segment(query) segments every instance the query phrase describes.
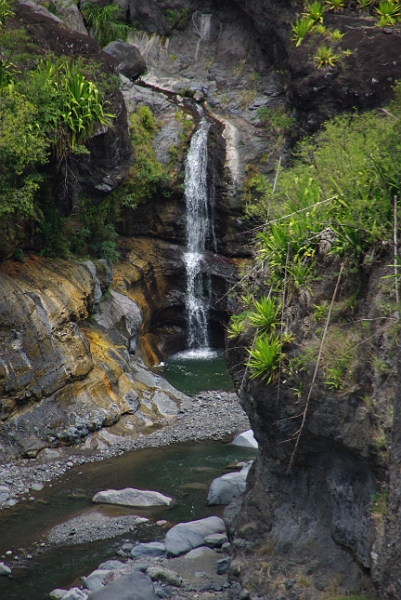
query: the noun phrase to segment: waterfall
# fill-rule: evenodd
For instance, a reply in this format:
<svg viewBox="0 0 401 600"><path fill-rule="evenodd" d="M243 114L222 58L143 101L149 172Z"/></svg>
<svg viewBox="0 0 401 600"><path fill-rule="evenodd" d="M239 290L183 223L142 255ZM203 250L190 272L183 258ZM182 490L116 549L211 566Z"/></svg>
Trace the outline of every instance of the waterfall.
<svg viewBox="0 0 401 600"><path fill-rule="evenodd" d="M188 333L187 342L190 350L209 348L208 326L211 291L211 284L210 277L204 274L202 267L206 264L204 257L206 242L210 227L208 203L207 176L207 169L208 155L207 151L208 133L210 125L203 116L191 141L187 156L185 172L186 229L186 250L184 257L187 284L185 302L186 306Z"/></svg>

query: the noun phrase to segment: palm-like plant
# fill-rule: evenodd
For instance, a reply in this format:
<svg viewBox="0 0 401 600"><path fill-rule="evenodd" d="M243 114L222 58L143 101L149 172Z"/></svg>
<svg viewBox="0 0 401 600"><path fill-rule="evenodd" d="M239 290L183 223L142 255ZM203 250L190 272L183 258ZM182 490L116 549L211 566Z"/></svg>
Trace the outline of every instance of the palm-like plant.
<svg viewBox="0 0 401 600"><path fill-rule="evenodd" d="M333 50L333 49L325 45L323 45L318 48L314 57L315 64L319 68L329 67L334 67L338 61L339 57Z"/></svg>
<svg viewBox="0 0 401 600"><path fill-rule="evenodd" d="M278 336L271 336L264 334L257 337L253 348L248 350L250 357L247 365L250 370L250 377L254 379L261 376L268 384L274 383L277 378L281 362L284 357L282 350L282 344Z"/></svg>
<svg viewBox="0 0 401 600"><path fill-rule="evenodd" d="M374 0L357 0L359 7L363 10L367 10L372 4Z"/></svg>
<svg viewBox="0 0 401 600"><path fill-rule="evenodd" d="M298 47L307 35L314 27L314 23L313 19L307 17L303 17L305 18L295 20L297 21L292 26L293 34L293 38L292 38L295 43L296 47Z"/></svg>
<svg viewBox="0 0 401 600"><path fill-rule="evenodd" d="M379 17L378 26L391 26L395 25L401 14L400 9L399 3L394 0L385 0L380 2L378 7L375 8L376 11Z"/></svg>
<svg viewBox="0 0 401 600"><path fill-rule="evenodd" d="M326 4L328 5L330 11L331 10L332 10L336 11L344 7L344 0L326 0Z"/></svg>
<svg viewBox="0 0 401 600"><path fill-rule="evenodd" d="M263 298L259 301L255 301L253 311L249 312L247 319L249 321L250 325L268 333L275 330L274 329L278 326L280 319L281 304L271 298Z"/></svg>
<svg viewBox="0 0 401 600"><path fill-rule="evenodd" d="M303 13L303 15L311 19L315 22L323 23L323 17L326 10L326 6L317 0L314 0L311 4L307 4L306 9L307 12Z"/></svg>

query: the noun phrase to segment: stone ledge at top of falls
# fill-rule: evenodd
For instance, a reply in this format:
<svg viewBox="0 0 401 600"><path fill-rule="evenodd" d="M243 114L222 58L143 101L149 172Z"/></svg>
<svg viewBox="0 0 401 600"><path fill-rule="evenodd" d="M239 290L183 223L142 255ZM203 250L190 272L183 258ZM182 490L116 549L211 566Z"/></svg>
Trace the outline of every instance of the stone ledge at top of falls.
<svg viewBox="0 0 401 600"><path fill-rule="evenodd" d="M205 545L205 537L217 533L226 533L226 528L223 520L216 516L211 516L203 519L186 523L181 523L171 528L166 534L165 543L167 555L171 557L179 556L195 548Z"/></svg>
<svg viewBox="0 0 401 600"><path fill-rule="evenodd" d="M92 501L96 503L102 503L113 504L136 507L145 507L169 505L171 503L172 499L156 491L145 491L133 488L125 488L121 490L114 490L112 489L98 492L93 498Z"/></svg>

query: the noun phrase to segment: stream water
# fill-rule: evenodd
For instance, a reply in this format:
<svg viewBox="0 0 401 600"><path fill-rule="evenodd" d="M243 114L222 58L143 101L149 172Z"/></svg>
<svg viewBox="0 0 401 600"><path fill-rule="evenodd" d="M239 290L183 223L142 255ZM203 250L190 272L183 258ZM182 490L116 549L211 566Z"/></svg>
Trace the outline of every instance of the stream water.
<svg viewBox="0 0 401 600"><path fill-rule="evenodd" d="M156 367L157 372L167 379L172 385L186 394L192 396L202 391L220 390L225 391L234 391L234 387L233 382L228 372L224 357L223 351L215 351L207 349L199 349L180 352L170 357L164 365Z"/></svg>
<svg viewBox="0 0 401 600"><path fill-rule="evenodd" d="M41 600L47 598L49 591L57 587L67 586L93 570L103 561L114 556L123 539L144 541L155 536L154 528L144 527L137 532L104 541L43 551L35 543L46 539L48 531L55 525L93 508L91 498L99 489L131 487L146 489L156 489L174 498L173 507L161 507L144 510L121 508L113 509L112 514L140 514L153 520L166 519L173 523L201 518L213 514L221 514L223 507L209 507L205 505L208 489L212 480L224 472L228 464L241 460L248 460L255 457L255 451L223 443L210 443L179 444L161 448L138 451L105 461L86 464L71 469L67 475L35 495L36 501L28 503L22 503L0 514L0 556L10 549L15 554L23 556L22 548L33 555L33 559L20 561L20 566L13 567L13 578L0 578L0 598L6 600Z"/></svg>
<svg viewBox="0 0 401 600"><path fill-rule="evenodd" d="M223 507L206 507L208 488L214 478L223 474L228 464L255 458L256 451L227 444L215 443L177 444L166 447L132 452L113 459L85 464L70 469L65 476L35 494L35 500L18 503L14 508L0 512L0 557L13 565L12 578L0 577L0 600L43 600L52 589L80 583L80 577L89 573L103 561L115 556L116 550L122 546L122 538L132 541L147 541L164 535L163 530L147 525L120 537L92 543L49 549L45 541L51 528L93 508L91 500L95 493L103 489L132 487L159 491L175 499L171 506L144 510L109 507L106 514L114 516L132 514L146 516L153 522L161 518L173 523L197 519L214 514L222 514ZM233 385L225 364L223 354L210 349L208 328L211 293L211 283L205 263L206 240L214 238L209 216L207 176L207 144L210 125L203 115L192 139L187 156L185 178L185 194L187 210L187 244L184 255L187 279L186 306L188 327L187 350L172 357L159 371L177 388L191 396L203 390L233 390ZM23 558L12 560L17 555Z"/></svg>

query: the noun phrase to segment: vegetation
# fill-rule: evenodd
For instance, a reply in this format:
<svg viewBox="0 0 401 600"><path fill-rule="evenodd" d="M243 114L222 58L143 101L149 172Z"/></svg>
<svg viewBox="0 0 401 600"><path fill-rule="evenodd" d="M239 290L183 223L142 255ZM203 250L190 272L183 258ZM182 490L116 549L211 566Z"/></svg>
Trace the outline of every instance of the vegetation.
<svg viewBox="0 0 401 600"><path fill-rule="evenodd" d="M168 8L166 14L166 18L169 25L170 29L177 28L184 26L187 20L189 13L189 8L183 8L180 10L176 10Z"/></svg>
<svg viewBox="0 0 401 600"><path fill-rule="evenodd" d="M325 45L323 45L318 48L314 57L315 64L318 68L322 68L330 66L330 67L334 67L339 60L339 56L329 47Z"/></svg>
<svg viewBox="0 0 401 600"><path fill-rule="evenodd" d="M307 357L283 352L283 344L292 344L295 338L287 329L285 318L286 308L292 299L312 289L312 283L321 276L319 264L323 255L338 257L350 273L371 263L373 258L391 250L394 214L394 198L401 195L401 178L398 167L401 159L401 88L396 87L394 100L388 110L381 113L352 114L334 118L316 135L299 143L294 152L295 161L289 169L280 171L276 187L254 169L250 173L246 195L248 217L263 223L257 235L257 261L253 268L264 273L264 284L269 293L266 297L258 297L252 287L244 287L247 294L243 312L232 320L229 330L231 338L251 331L248 366L250 377L261 377L268 383L278 382L280 371L294 391L301 389L297 373L310 368L316 359L318 339ZM331 332L326 342L327 350L321 347L321 382L334 391L341 391L352 379L355 353L353 349L359 345L363 331L339 323ZM315 306L313 317L317 324L322 321L328 324L332 307L324 300ZM352 317L356 302L355 293L342 302L340 314L347 320Z"/></svg>
<svg viewBox="0 0 401 600"><path fill-rule="evenodd" d="M131 138L135 151L136 161L126 182L99 204L92 199L81 196L76 203L72 214L63 214L54 202L52 173L60 168L69 169L78 156L89 152L86 146L97 127L111 125L113 116L106 108L105 94L113 93L117 86L115 77L102 71L102 66L85 59L74 60L49 54L39 57L36 47L29 42L29 36L23 28L15 30L7 27L7 19L13 15L9 0L0 0L0 220L7 230L7 235L16 237L27 220L42 254L64 256L74 253L83 256L92 255L112 260L117 259L115 225L121 206L133 207L150 197L170 179L167 173L157 159L151 143L158 128L151 112L146 106L139 106L131 117ZM87 23L101 44L105 45L113 39L125 37L129 28L118 20L119 6L113 5L99 6L88 2L81 8ZM17 247L14 253L14 260L24 260L23 250ZM186 15L180 14L177 19L183 19Z"/></svg>
<svg viewBox="0 0 401 600"><path fill-rule="evenodd" d="M118 18L121 13L121 7L115 4L108 4L101 6L93 2L84 2L80 9L88 27L102 47L117 39L125 40L131 28L125 23L119 21Z"/></svg>
<svg viewBox="0 0 401 600"><path fill-rule="evenodd" d="M127 179L118 190L117 195L124 206L135 207L139 202L143 202L149 198L156 192L158 188L166 185L169 179L168 174L164 167L158 161L152 145L152 141L157 129L155 121L151 111L147 106L139 105L131 116L130 123L131 142L135 150L135 163L131 168Z"/></svg>

